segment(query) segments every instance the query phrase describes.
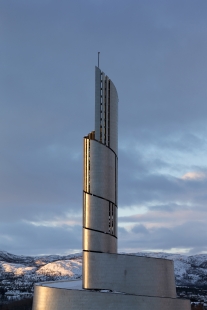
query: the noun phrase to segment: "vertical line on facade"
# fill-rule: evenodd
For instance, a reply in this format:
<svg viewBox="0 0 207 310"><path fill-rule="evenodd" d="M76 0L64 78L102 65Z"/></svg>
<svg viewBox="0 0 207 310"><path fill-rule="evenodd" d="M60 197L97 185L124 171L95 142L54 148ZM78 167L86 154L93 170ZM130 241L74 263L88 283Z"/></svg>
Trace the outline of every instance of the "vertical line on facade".
<svg viewBox="0 0 207 310"><path fill-rule="evenodd" d="M88 183L87 181L88 185L88 191L90 194L90 139L88 139Z"/></svg>
<svg viewBox="0 0 207 310"><path fill-rule="evenodd" d="M110 79L108 82L108 145L110 148Z"/></svg>
<svg viewBox="0 0 207 310"><path fill-rule="evenodd" d="M86 190L88 193L88 139L86 139L86 154L85 158L86 164Z"/></svg>
<svg viewBox="0 0 207 310"><path fill-rule="evenodd" d="M112 208L111 221L111 232L113 236L114 233L114 204L112 204Z"/></svg>
<svg viewBox="0 0 207 310"><path fill-rule="evenodd" d="M107 111L106 102L106 78L104 81L104 144L106 144L106 117L107 119L106 115Z"/></svg>
<svg viewBox="0 0 207 310"><path fill-rule="evenodd" d="M109 224L108 231L110 234L111 230L111 204L109 201Z"/></svg>
<svg viewBox="0 0 207 310"><path fill-rule="evenodd" d="M106 142L107 147L108 145L108 78L106 75L105 84L105 128Z"/></svg>
<svg viewBox="0 0 207 310"><path fill-rule="evenodd" d="M115 154L115 203L117 206L117 159Z"/></svg>
<svg viewBox="0 0 207 310"><path fill-rule="evenodd" d="M84 188L87 192L88 191L87 184L87 139L84 139L84 169L85 167L84 172Z"/></svg>
<svg viewBox="0 0 207 310"><path fill-rule="evenodd" d="M86 195L83 191L83 227L86 227Z"/></svg>
<svg viewBox="0 0 207 310"><path fill-rule="evenodd" d="M117 224L116 217L116 206L114 206L114 234L116 237L116 222Z"/></svg>

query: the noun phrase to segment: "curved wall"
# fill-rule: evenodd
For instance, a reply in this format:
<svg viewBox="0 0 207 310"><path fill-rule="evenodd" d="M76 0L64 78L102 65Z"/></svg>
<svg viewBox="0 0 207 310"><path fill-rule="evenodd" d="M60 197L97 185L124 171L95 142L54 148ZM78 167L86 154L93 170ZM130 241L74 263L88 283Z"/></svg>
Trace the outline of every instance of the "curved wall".
<svg viewBox="0 0 207 310"><path fill-rule="evenodd" d="M95 139L98 141L100 141L100 115L101 97L101 79L102 81L101 70L97 67L95 67Z"/></svg>
<svg viewBox="0 0 207 310"><path fill-rule="evenodd" d="M97 141L92 139L89 136L84 138L84 163L83 192L83 250L89 251L113 253L117 253L117 188L117 157L111 149ZM83 269L88 268L87 265L83 264Z"/></svg>
<svg viewBox="0 0 207 310"><path fill-rule="evenodd" d="M140 257L132 255L97 253L83 252L83 262L88 266L87 273L87 277L85 274L85 270L83 270L83 288L88 289L103 289L122 292L129 294L166 297L175 298L176 296L174 268L173 261L164 259L160 259L145 257Z"/></svg>
<svg viewBox="0 0 207 310"><path fill-rule="evenodd" d="M111 106L110 113L110 147L117 155L118 149L118 95L115 87L112 81L110 81L110 97L111 103L110 108Z"/></svg>
<svg viewBox="0 0 207 310"><path fill-rule="evenodd" d="M95 67L95 140L99 141L105 145L109 147L117 154L118 132L118 96L116 88L111 80L97 67Z"/></svg>
<svg viewBox="0 0 207 310"><path fill-rule="evenodd" d="M84 137L84 157L83 196L83 251L117 253L117 193L118 181L117 174L118 160L117 156L118 114L118 97L116 89L112 82L97 66L95 69L95 131ZM88 267L84 262L83 269L87 271Z"/></svg>
<svg viewBox="0 0 207 310"><path fill-rule="evenodd" d="M84 194L84 204L85 208L83 216L83 227L86 228L103 232L105 234L111 234L117 237L116 226L112 226L112 222L109 228L109 211L110 209L110 214L113 215L114 222L117 222L117 209L116 205L115 205L109 201L104 199L100 199L100 198L91 194L85 193ZM106 213L105 210L109 210Z"/></svg>
<svg viewBox="0 0 207 310"><path fill-rule="evenodd" d="M117 199L116 194L117 179L116 164L117 156L113 152L113 151L104 145L94 140L90 140L90 193L97 196L101 197L116 204Z"/></svg>
<svg viewBox="0 0 207 310"><path fill-rule="evenodd" d="M133 310L190 310L190 303L188 300L169 298L154 297L142 296L104 292L99 292L84 290L57 288L53 288L45 286L43 282L42 286L35 286L35 291L33 303L33 310L80 310L104 310L108 309L119 310L124 310L128 309Z"/></svg>
<svg viewBox="0 0 207 310"><path fill-rule="evenodd" d="M105 234L101 232L83 228L83 247L84 251L83 252L87 251L107 253L116 253L117 251L117 238L114 237L109 234ZM84 274L84 270L88 270L89 268L86 261L86 263L83 263L83 272Z"/></svg>

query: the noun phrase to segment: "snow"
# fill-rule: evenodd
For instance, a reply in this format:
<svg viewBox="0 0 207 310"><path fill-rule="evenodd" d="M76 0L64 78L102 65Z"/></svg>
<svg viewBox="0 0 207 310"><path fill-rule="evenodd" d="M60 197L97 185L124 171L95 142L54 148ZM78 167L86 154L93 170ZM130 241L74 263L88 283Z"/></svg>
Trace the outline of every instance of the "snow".
<svg viewBox="0 0 207 310"><path fill-rule="evenodd" d="M33 272L35 272L37 268L35 267L28 267L22 264L5 263L1 261L0 262L0 267L1 267L3 272L8 273L12 273L16 276L19 276Z"/></svg>
<svg viewBox="0 0 207 310"><path fill-rule="evenodd" d="M50 282L46 282L39 285L50 287L57 288L71 289L75 289L82 290L82 280L74 280L70 281L66 281Z"/></svg>
<svg viewBox="0 0 207 310"><path fill-rule="evenodd" d="M65 260L63 261L58 261L51 263L47 264L39 269L37 272L37 274L49 275L60 276L69 276L67 277L81 276L82 274L82 261L78 260Z"/></svg>
<svg viewBox="0 0 207 310"><path fill-rule="evenodd" d="M5 297L8 300L20 299L26 296L32 296L34 284L39 282L39 285L69 289L82 289L82 283L81 279L82 275L82 253L63 256L57 255L40 256L33 257L13 255L4 251L0 251L0 286L4 288L5 292ZM140 252L138 253L130 253L129 255L169 259L174 261L175 276L176 280L176 285L182 288L179 296L189 298L190 294L187 289L186 293L184 287L198 287L207 285L207 254L203 254L190 256L177 254L165 253L161 252L157 253L153 252ZM207 304L207 299L203 297L207 293L203 289L201 298L196 300L204 300ZM98 290L102 293L121 293L119 292L104 290ZM194 292L191 292L192 298Z"/></svg>
<svg viewBox="0 0 207 310"><path fill-rule="evenodd" d="M16 281L16 285L21 285L26 282L30 283L55 280L65 280L80 279L82 275L82 258L80 253L65 256L53 255L34 257L21 256L13 255L4 251L0 251L0 274L2 278L1 282L11 280L12 278ZM150 257L166 259L170 259L174 261L175 276L177 285L207 285L207 254L203 254L191 256L159 252L160 253L150 252L131 253L131 255Z"/></svg>
<svg viewBox="0 0 207 310"><path fill-rule="evenodd" d="M38 283L37 285L45 286L49 287L65 289L70 289L83 290L82 285L82 280L73 280L69 281L65 281L49 282ZM115 291L107 290L95 290L97 293L97 291L103 293L110 293L123 294L125 293Z"/></svg>

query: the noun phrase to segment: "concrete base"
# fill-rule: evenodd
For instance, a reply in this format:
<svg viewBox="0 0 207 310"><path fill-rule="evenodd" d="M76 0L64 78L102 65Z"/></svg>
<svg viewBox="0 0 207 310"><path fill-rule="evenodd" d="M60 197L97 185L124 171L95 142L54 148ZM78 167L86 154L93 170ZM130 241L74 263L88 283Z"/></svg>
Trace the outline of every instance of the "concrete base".
<svg viewBox="0 0 207 310"><path fill-rule="evenodd" d="M82 281L62 281L58 282L48 282L35 285L35 290L33 306L33 310L98 310L127 310L125 309L136 310L190 310L190 303L188 300L172 298L168 298L144 296L133 295L115 292L110 292L105 290L99 291L81 289Z"/></svg>

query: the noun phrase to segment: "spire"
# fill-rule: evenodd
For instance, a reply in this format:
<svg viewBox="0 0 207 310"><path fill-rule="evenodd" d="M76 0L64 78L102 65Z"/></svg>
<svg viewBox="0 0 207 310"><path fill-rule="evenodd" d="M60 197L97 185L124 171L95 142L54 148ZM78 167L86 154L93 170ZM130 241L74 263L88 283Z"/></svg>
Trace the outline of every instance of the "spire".
<svg viewBox="0 0 207 310"><path fill-rule="evenodd" d="M98 69L99 67L99 60L100 52L98 52Z"/></svg>

